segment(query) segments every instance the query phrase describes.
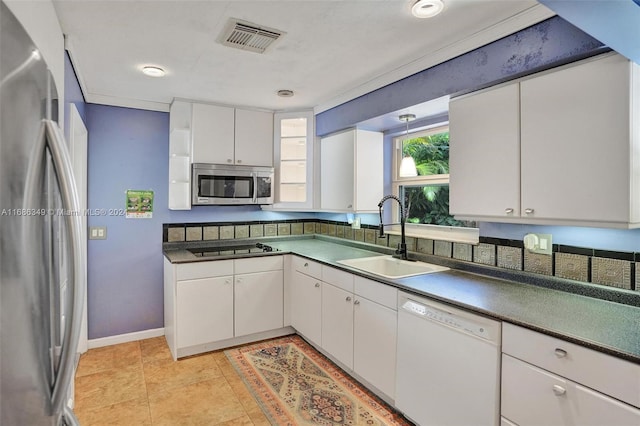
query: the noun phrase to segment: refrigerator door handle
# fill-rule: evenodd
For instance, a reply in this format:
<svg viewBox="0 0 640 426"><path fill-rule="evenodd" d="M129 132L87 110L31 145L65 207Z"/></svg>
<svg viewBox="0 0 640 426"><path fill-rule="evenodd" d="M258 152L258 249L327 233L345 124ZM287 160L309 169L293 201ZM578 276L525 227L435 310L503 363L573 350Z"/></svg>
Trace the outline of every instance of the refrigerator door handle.
<svg viewBox="0 0 640 426"><path fill-rule="evenodd" d="M80 426L80 423L72 409L66 405L65 404L63 411L63 425L66 426Z"/></svg>
<svg viewBox="0 0 640 426"><path fill-rule="evenodd" d="M80 206L70 156L63 137L55 121L45 119L43 122L47 144L49 148L59 186L63 209L67 212L65 216L66 228L69 234L70 245L71 278L68 292L72 301L71 318L67 319L62 345L62 352L59 367L54 381L51 399L51 406L54 413L68 411L66 402L69 385L73 378L76 350L79 339L82 317L85 283L85 269L84 254L82 250L81 231L82 227Z"/></svg>

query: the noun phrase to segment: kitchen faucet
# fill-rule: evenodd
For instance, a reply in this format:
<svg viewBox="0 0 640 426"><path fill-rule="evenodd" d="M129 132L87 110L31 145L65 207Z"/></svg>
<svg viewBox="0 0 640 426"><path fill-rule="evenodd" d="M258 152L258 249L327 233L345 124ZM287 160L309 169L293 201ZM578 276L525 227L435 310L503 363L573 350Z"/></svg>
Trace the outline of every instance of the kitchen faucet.
<svg viewBox="0 0 640 426"><path fill-rule="evenodd" d="M401 200L397 197L393 195L387 195L382 198L378 204L380 217L379 234L380 238L384 237L384 227L382 215L383 207L384 202L389 199L393 199L399 203L400 209L401 240L395 253L397 255L399 255L402 260L408 260L407 254L407 250L405 232L405 218L404 209Z"/></svg>

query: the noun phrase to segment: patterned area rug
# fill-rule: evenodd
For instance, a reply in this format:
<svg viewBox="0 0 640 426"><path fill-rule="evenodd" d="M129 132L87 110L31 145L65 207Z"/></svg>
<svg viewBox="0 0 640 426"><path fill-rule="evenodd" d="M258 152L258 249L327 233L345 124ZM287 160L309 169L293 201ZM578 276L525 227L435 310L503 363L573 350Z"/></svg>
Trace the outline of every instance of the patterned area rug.
<svg viewBox="0 0 640 426"><path fill-rule="evenodd" d="M225 351L226 355L251 391L266 415L274 425L411 425L404 418L364 388L298 336L294 335L258 343Z"/></svg>

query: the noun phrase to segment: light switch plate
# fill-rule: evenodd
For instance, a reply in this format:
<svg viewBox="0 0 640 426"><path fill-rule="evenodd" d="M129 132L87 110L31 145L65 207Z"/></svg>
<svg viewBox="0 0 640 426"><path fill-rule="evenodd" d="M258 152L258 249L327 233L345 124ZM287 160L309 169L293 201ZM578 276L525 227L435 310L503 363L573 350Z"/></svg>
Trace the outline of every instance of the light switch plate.
<svg viewBox="0 0 640 426"><path fill-rule="evenodd" d="M525 249L532 253L545 254L552 255L552 234L539 234L531 233L525 235L523 240Z"/></svg>
<svg viewBox="0 0 640 426"><path fill-rule="evenodd" d="M105 227L90 227L89 230L89 239L92 240L103 240L107 239L107 228Z"/></svg>

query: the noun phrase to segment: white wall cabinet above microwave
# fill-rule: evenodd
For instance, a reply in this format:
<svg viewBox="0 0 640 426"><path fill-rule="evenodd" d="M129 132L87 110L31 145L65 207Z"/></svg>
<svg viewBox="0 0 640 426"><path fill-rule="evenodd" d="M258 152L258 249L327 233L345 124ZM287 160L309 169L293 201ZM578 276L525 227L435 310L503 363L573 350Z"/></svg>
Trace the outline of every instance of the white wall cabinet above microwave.
<svg viewBox="0 0 640 426"><path fill-rule="evenodd" d="M450 104L450 212L460 218L501 222L631 228L640 227L640 124L637 118L640 111L640 67L617 54L606 54L535 75L522 80L453 99Z"/></svg>
<svg viewBox="0 0 640 426"><path fill-rule="evenodd" d="M231 164L253 166L273 166L273 113L213 105L193 103L192 112L192 163Z"/></svg>

